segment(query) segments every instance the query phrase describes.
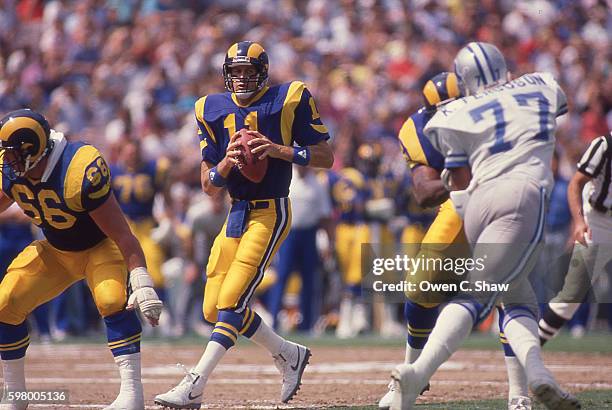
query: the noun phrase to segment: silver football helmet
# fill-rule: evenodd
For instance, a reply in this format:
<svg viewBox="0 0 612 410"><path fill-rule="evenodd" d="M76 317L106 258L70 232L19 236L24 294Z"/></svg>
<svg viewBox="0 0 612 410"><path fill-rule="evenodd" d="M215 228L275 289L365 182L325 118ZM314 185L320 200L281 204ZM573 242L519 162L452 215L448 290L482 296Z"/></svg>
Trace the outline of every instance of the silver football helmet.
<svg viewBox="0 0 612 410"><path fill-rule="evenodd" d="M454 70L459 80L464 86L466 95L471 95L497 84L507 80L507 68L505 58L496 46L492 44L483 42L471 42L460 50L454 60Z"/></svg>

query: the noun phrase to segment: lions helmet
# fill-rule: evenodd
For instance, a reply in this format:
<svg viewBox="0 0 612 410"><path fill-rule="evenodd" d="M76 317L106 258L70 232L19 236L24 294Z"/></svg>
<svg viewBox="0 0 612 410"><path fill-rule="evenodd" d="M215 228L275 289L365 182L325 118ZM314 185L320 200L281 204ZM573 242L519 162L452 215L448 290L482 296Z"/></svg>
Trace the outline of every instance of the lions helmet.
<svg viewBox="0 0 612 410"><path fill-rule="evenodd" d="M451 99L457 98L462 96L460 87L456 74L449 72L441 72L428 80L422 90L422 93L425 101L425 105L427 110L435 109L437 105Z"/></svg>
<svg viewBox="0 0 612 410"><path fill-rule="evenodd" d="M232 45L228 50L225 56L225 60L223 66L223 73L226 90L243 98L248 98L263 88L266 84L268 80L268 69L269 63L268 56L263 47L259 43L248 41L242 41ZM233 75L231 68L241 65L252 65L257 72L253 75L245 78L237 75ZM246 82L246 90L239 90L235 88L234 81L241 81Z"/></svg>
<svg viewBox="0 0 612 410"><path fill-rule="evenodd" d="M471 95L497 84L506 81L507 77L507 65L504 57L497 47L493 44L481 42L471 42L459 51L454 61L454 70L460 82L464 85L466 95Z"/></svg>
<svg viewBox="0 0 612 410"><path fill-rule="evenodd" d="M8 178L23 177L29 171L35 167L49 152L51 147L50 140L50 127L46 119L40 114L29 109L21 109L10 113L0 120L0 154L3 159L3 163L0 167L0 172L7 173Z"/></svg>

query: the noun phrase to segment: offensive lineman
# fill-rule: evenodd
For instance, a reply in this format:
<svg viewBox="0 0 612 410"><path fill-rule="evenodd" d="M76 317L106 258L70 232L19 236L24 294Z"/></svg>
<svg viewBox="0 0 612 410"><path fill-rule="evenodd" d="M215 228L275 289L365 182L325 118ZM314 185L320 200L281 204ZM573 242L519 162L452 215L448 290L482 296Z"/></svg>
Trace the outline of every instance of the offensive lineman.
<svg viewBox="0 0 612 410"><path fill-rule="evenodd" d="M61 133L51 130L47 120L40 114L25 108L10 113L0 120L0 212L4 212L14 201L44 233L46 239L32 242L10 265L0 287L0 355L2 362L5 391L25 391L24 360L29 338L25 317L38 306L54 298L76 281L86 279L97 307L106 324L108 345L119 368L121 379L120 394L106 410L144 410L140 354L141 325L133 308L138 307L153 326L157 325L162 306L152 286L141 247L131 232L112 192L108 165L95 147L79 142L68 142ZM8 405L11 410L26 409L28 402L16 402ZM128 270L132 294L127 298Z"/></svg>
<svg viewBox="0 0 612 410"><path fill-rule="evenodd" d="M437 216L421 241L422 245L420 252L430 258L444 258L448 256L463 257L470 253L466 248L467 240L463 231L463 221L454 208L447 189L441 177L444 167L444 157L436 150L425 136L423 130L428 121L433 117L437 108L461 96L460 85L454 73L442 72L427 81L422 91L425 105L414 114L403 124L398 137L404 155L410 169L414 186L413 193L420 206L440 206ZM434 326L440 310L440 303L446 301L448 297L432 292L410 292L404 308L408 336L404 363L412 363L418 358L424 347ZM502 333L500 338L504 351L509 383L508 398L508 409L531 409L531 401L528 394L523 371ZM423 280L451 283L457 282L459 277L454 274L441 271L419 271L416 276L407 280L417 283ZM384 409L391 407L395 384L391 381L388 392L379 400L379 408ZM498 307L500 320L503 320L504 310Z"/></svg>
<svg viewBox="0 0 612 410"><path fill-rule="evenodd" d="M207 321L215 324L212 335L199 362L174 389L156 397L155 403L172 408L200 408L205 385L215 367L241 334L270 351L277 367L283 375L281 402L289 402L300 387L302 375L310 356L309 349L281 338L248 305L271 259L288 233L291 223L291 210L288 198L293 163L304 166L330 168L333 163L333 154L327 141L329 137L327 129L322 123L313 98L304 83L297 81L268 87L268 56L260 44L248 41L242 41L231 46L227 51L223 68L226 93L204 96L196 102L195 109L203 158L201 172L203 190L210 195L215 195L226 186L232 199L232 206L225 224L215 241L209 258L204 300L204 316ZM264 179L259 183L250 182L235 166L240 157L238 136L241 128L249 128L248 132L257 138L250 141L252 152L261 159L268 157L269 161Z"/></svg>
<svg viewBox="0 0 612 410"><path fill-rule="evenodd" d="M450 194L456 209L464 218L465 233L473 249L473 258L488 256L484 269L470 271L470 281L483 280L500 284L511 283L510 290L502 295L506 316L501 329L525 371L530 389L548 409L580 409L578 401L559 387L541 360L537 324L537 305L527 277L537 255L537 247L543 231L547 190L552 186L552 173L550 167L554 146L555 118L567 111L565 94L549 73L531 73L510 82L504 57L494 45L483 43L469 43L455 57L455 72L464 86L467 97L452 102L440 109L425 127L425 135L445 157L445 167L449 168L451 185L457 190ZM443 309L421 355L414 363L398 365L391 375L398 390L394 396L392 409L412 409L416 398L438 367L448 359L479 321L485 318L500 297L499 291L462 294ZM492 247L486 244L505 244Z"/></svg>

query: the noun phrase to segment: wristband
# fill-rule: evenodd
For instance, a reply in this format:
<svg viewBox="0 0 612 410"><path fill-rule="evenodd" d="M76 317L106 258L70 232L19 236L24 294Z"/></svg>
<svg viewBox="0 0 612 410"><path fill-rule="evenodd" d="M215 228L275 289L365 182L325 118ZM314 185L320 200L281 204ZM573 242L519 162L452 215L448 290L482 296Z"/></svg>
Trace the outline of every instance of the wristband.
<svg viewBox="0 0 612 410"><path fill-rule="evenodd" d="M310 160L310 149L307 147L293 147L294 151L293 158L292 162L299 165L306 166L309 164Z"/></svg>
<svg viewBox="0 0 612 410"><path fill-rule="evenodd" d="M209 170L209 178L212 184L217 187L223 187L226 185L227 181L217 170L216 166Z"/></svg>
<svg viewBox="0 0 612 410"><path fill-rule="evenodd" d="M153 287L153 282L146 268L144 267L138 267L130 271L129 280L130 278L130 284L133 291L139 289L143 287Z"/></svg>

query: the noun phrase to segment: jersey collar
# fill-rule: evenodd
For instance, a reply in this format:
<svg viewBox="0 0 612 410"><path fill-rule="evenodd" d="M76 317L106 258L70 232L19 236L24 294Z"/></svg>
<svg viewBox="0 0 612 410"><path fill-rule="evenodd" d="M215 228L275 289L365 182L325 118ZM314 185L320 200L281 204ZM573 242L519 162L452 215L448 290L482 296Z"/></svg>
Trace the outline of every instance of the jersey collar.
<svg viewBox="0 0 612 410"><path fill-rule="evenodd" d="M51 130L50 139L54 144L48 160L42 177L41 182L46 182L49 178L60 158L67 144L67 141L63 133Z"/></svg>
<svg viewBox="0 0 612 410"><path fill-rule="evenodd" d="M234 93L230 94L233 101L237 106L242 107L248 107L257 101L268 91L269 87L267 85L259 91L248 104L244 104L240 103L240 102Z"/></svg>

